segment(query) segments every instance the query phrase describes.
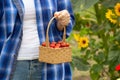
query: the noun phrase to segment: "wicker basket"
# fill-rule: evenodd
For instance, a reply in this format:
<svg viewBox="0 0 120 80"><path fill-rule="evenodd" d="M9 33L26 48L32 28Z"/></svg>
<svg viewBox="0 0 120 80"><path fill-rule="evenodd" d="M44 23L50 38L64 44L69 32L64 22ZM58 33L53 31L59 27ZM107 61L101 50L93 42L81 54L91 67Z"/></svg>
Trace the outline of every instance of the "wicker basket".
<svg viewBox="0 0 120 80"><path fill-rule="evenodd" d="M57 64L61 63L70 62L72 61L72 52L71 47L56 48L53 48L49 47L49 40L48 33L50 25L55 18L56 17L53 17L48 24L47 30L46 33L46 47L42 46L39 47L40 52L39 53L39 61L42 62L53 64ZM65 42L66 36L66 29L64 26L63 40L61 41Z"/></svg>

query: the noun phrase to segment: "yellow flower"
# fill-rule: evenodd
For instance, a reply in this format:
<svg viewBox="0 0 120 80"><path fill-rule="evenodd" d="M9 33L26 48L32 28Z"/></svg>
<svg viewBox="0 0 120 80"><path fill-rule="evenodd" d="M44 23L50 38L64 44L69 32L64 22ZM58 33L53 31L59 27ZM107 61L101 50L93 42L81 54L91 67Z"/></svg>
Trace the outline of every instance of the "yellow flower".
<svg viewBox="0 0 120 80"><path fill-rule="evenodd" d="M79 47L83 47L84 48L88 47L88 43L89 43L88 37L81 37L79 40Z"/></svg>
<svg viewBox="0 0 120 80"><path fill-rule="evenodd" d="M117 3L115 6L115 12L117 16L120 16L120 3Z"/></svg>
<svg viewBox="0 0 120 80"><path fill-rule="evenodd" d="M117 19L116 15L111 11L113 10L108 9L108 12L107 10L105 17L106 15L106 18L110 20L110 22L115 24L116 23L117 23L116 17Z"/></svg>
<svg viewBox="0 0 120 80"><path fill-rule="evenodd" d="M73 34L75 40L78 41L79 41L80 37L80 35L78 34Z"/></svg>

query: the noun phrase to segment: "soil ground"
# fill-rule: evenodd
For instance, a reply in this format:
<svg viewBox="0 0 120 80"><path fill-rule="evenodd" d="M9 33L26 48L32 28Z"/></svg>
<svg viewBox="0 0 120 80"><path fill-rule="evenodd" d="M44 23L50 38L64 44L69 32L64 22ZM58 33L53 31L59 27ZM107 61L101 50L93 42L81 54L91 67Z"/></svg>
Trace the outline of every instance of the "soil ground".
<svg viewBox="0 0 120 80"><path fill-rule="evenodd" d="M73 80L91 80L89 74L89 72L82 71L78 71L76 68L73 73Z"/></svg>

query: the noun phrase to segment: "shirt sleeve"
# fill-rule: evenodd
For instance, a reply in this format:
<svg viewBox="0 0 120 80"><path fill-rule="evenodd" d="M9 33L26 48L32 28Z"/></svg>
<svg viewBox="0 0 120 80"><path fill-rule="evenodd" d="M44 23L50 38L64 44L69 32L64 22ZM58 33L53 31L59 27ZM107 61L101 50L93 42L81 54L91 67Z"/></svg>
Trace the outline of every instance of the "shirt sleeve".
<svg viewBox="0 0 120 80"><path fill-rule="evenodd" d="M75 22L74 15L72 7L72 4L70 0L58 0L58 11L65 10L65 9L68 10L69 14L70 12L70 22L66 28L66 38L69 36L73 28ZM61 31L58 30L60 33L61 38L63 34L63 31Z"/></svg>
<svg viewBox="0 0 120 80"><path fill-rule="evenodd" d="M0 0L0 53L2 49L4 43L5 35L3 24L2 18L3 14L3 0Z"/></svg>
<svg viewBox="0 0 120 80"><path fill-rule="evenodd" d="M3 14L3 2L4 1L0 0L0 21L1 19L1 18Z"/></svg>

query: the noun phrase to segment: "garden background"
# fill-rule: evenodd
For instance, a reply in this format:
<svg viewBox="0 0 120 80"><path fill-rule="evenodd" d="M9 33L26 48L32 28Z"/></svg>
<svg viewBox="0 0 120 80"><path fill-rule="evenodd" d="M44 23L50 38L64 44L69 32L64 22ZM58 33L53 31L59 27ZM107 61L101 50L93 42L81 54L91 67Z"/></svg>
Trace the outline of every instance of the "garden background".
<svg viewBox="0 0 120 80"><path fill-rule="evenodd" d="M120 78L120 66L119 68L120 60L120 0L71 0L73 5L73 8L75 16L75 25L71 34L67 41L71 44L73 53L72 55L73 59L71 63L73 71L73 80L118 80L116 79Z"/></svg>

